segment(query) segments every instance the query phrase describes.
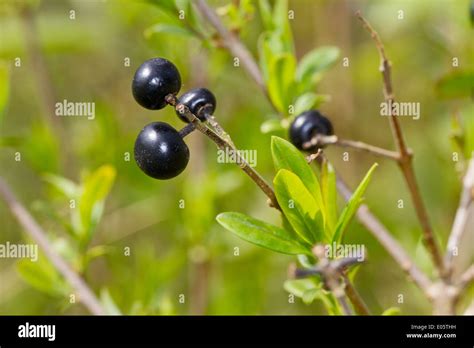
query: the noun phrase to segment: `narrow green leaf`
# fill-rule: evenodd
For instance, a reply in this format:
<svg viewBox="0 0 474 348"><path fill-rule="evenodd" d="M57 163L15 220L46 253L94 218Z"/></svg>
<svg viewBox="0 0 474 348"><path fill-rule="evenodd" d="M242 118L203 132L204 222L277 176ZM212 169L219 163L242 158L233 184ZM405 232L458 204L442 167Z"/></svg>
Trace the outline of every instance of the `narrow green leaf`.
<svg viewBox="0 0 474 348"><path fill-rule="evenodd" d="M306 54L301 60L298 66L296 74L296 79L305 91L309 89L319 80L321 73L330 67L337 59L339 55L339 50L337 47L329 46L323 46L315 49Z"/></svg>
<svg viewBox="0 0 474 348"><path fill-rule="evenodd" d="M43 179L50 184L60 192L66 197L71 199L77 197L79 191L79 187L72 181L66 178L52 174L46 174Z"/></svg>
<svg viewBox="0 0 474 348"><path fill-rule="evenodd" d="M169 34L183 36L192 36L193 34L191 31L183 27L177 25L160 23L152 26L148 28L144 31L144 35L148 40L152 36L156 34Z"/></svg>
<svg viewBox="0 0 474 348"><path fill-rule="evenodd" d="M328 229L331 235L334 233L337 221L337 196L336 177L334 169L330 163L326 160L324 160L322 165L321 172L321 188L324 204L326 211L326 221Z"/></svg>
<svg viewBox="0 0 474 348"><path fill-rule="evenodd" d="M321 285L313 278L307 278L303 279L294 279L285 281L283 285L284 289L288 292L296 296L297 297L302 298L305 292L312 290L319 289Z"/></svg>
<svg viewBox="0 0 474 348"><path fill-rule="evenodd" d="M381 314L384 316L394 316L402 314L400 308L396 307L391 307L387 309Z"/></svg>
<svg viewBox="0 0 474 348"><path fill-rule="evenodd" d="M270 119L263 122L260 127L260 131L265 134L272 133L281 132L285 130L285 129L282 124L280 119L272 118L274 119Z"/></svg>
<svg viewBox="0 0 474 348"><path fill-rule="evenodd" d="M37 261L33 262L29 260L20 260L17 264L17 270L22 279L34 288L49 295L57 297L61 297L66 295L69 289L52 265L47 261L45 261L44 256L39 256Z"/></svg>
<svg viewBox="0 0 474 348"><path fill-rule="evenodd" d="M268 85L269 95L272 102L281 113L287 114L289 105L293 99L295 78L296 64L296 60L294 56L286 53L276 56L276 58L272 60L269 69Z"/></svg>
<svg viewBox="0 0 474 348"><path fill-rule="evenodd" d="M103 206L104 202L112 187L116 174L115 168L109 165L103 165L86 178L82 186L82 192L79 201L80 222L83 229L81 233L84 237L89 236L93 229L99 221L102 214Z"/></svg>
<svg viewBox="0 0 474 348"><path fill-rule="evenodd" d="M0 61L0 127L2 122L2 121L9 95L10 85L10 70L8 64L3 62L4 61Z"/></svg>
<svg viewBox="0 0 474 348"><path fill-rule="evenodd" d="M437 82L436 87L436 91L439 97L449 99L467 97L474 95L474 71L456 71L446 75Z"/></svg>
<svg viewBox="0 0 474 348"><path fill-rule="evenodd" d="M106 311L108 315L121 315L122 313L113 299L108 289L104 288L103 288L100 293L100 301Z"/></svg>
<svg viewBox="0 0 474 348"><path fill-rule="evenodd" d="M338 222L336 226L336 230L333 238L333 242L340 243L344 232L349 223L355 214L362 201L362 197L370 181L372 175L375 169L378 165L376 162L369 170L359 185L346 205L342 213L339 218Z"/></svg>
<svg viewBox="0 0 474 348"><path fill-rule="evenodd" d="M310 92L308 92L301 95L296 99L294 107L294 115L298 115L305 111L307 111L316 108L322 104L330 99L330 95L321 95Z"/></svg>
<svg viewBox="0 0 474 348"><path fill-rule="evenodd" d="M271 30L273 29L273 25L272 10L268 0L259 0L258 3L260 15L263 23L266 30Z"/></svg>
<svg viewBox="0 0 474 348"><path fill-rule="evenodd" d="M322 241L324 233L324 223L320 209L314 198L297 175L285 169L280 169L273 181L275 189L275 193L279 204L284 214L294 229L301 239L311 244Z"/></svg>
<svg viewBox="0 0 474 348"><path fill-rule="evenodd" d="M288 10L288 0L277 0L274 5L273 14L273 19L275 31L279 33L281 43L284 48L284 52L294 55L294 47L293 38L289 21Z"/></svg>
<svg viewBox="0 0 474 348"><path fill-rule="evenodd" d="M310 250L299 243L290 239L292 237L283 229L278 227L237 212L226 212L218 215L216 219L222 226L242 239L259 246L280 253L292 255L310 253Z"/></svg>
<svg viewBox="0 0 474 348"><path fill-rule="evenodd" d="M286 169L294 173L299 177L306 187L316 200L316 202L319 208L323 208L324 213L324 204L319 183L314 172L300 151L293 145L289 142L281 138L273 136L271 139L271 148L274 165L276 170Z"/></svg>

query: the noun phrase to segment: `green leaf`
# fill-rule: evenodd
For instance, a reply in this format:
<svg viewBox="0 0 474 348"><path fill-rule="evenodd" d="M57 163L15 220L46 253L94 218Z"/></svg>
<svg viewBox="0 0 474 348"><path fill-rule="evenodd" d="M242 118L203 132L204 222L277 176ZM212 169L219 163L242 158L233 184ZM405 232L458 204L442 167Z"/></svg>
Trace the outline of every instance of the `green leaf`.
<svg viewBox="0 0 474 348"><path fill-rule="evenodd" d="M272 10L268 0L259 0L258 3L260 15L262 19L262 21L266 30L271 30L273 29L273 25Z"/></svg>
<svg viewBox="0 0 474 348"><path fill-rule="evenodd" d="M296 296L297 297L301 298L303 297L305 292L312 290L319 289L321 285L313 278L306 278L304 279L294 279L285 281L283 285L284 289L288 292Z"/></svg>
<svg viewBox="0 0 474 348"><path fill-rule="evenodd" d="M285 169L291 171L299 177L306 187L316 200L318 207L323 207L324 204L319 183L314 172L300 151L293 145L289 142L281 138L272 135L271 142L271 148L274 165L276 170Z"/></svg>
<svg viewBox="0 0 474 348"><path fill-rule="evenodd" d="M293 99L292 94L294 94L294 82L296 67L296 58L291 54L282 54L273 59L270 64L269 70L268 85L269 95L272 102L280 113L287 114L289 105Z"/></svg>
<svg viewBox="0 0 474 348"><path fill-rule="evenodd" d="M288 10L288 0L276 0L273 11L273 20L275 32L279 34L281 44L284 48L284 52L294 55L294 49L293 38L289 21Z"/></svg>
<svg viewBox="0 0 474 348"><path fill-rule="evenodd" d="M326 212L326 218L327 226L330 231L332 236L335 229L337 220L337 196L336 177L334 169L330 163L326 160L324 160L322 165L321 172L321 187L322 195Z"/></svg>
<svg viewBox="0 0 474 348"><path fill-rule="evenodd" d="M37 262L33 262L27 259L21 260L17 263L17 270L22 279L34 288L49 295L57 297L65 296L68 292L69 288L52 265L47 261L43 255L39 255Z"/></svg>
<svg viewBox="0 0 474 348"><path fill-rule="evenodd" d="M2 121L9 95L10 85L10 70L8 64L3 62L4 61L0 61L0 126L2 122Z"/></svg>
<svg viewBox="0 0 474 348"><path fill-rule="evenodd" d="M113 299L108 289L105 288L101 290L100 295L100 301L103 307L108 315L121 315L122 313Z"/></svg>
<svg viewBox="0 0 474 348"><path fill-rule="evenodd" d="M337 59L339 55L339 50L337 47L329 46L323 46L315 49L306 54L301 60L298 66L296 74L296 78L301 86L302 90L309 90L317 83L321 76L321 73L330 67Z"/></svg>
<svg viewBox="0 0 474 348"><path fill-rule="evenodd" d="M436 91L439 97L449 99L467 97L474 95L474 71L456 71L446 75L437 82L436 87Z"/></svg>
<svg viewBox="0 0 474 348"><path fill-rule="evenodd" d="M43 179L54 187L66 197L71 199L77 197L79 193L79 187L72 181L66 178L52 174L46 174Z"/></svg>
<svg viewBox="0 0 474 348"><path fill-rule="evenodd" d="M275 189L275 193L279 204L284 214L300 238L308 243L313 244L322 241L324 234L324 222L320 208L311 194L297 175L285 169L280 169L273 181Z"/></svg>
<svg viewBox="0 0 474 348"><path fill-rule="evenodd" d="M281 122L281 120L274 118L275 119L270 119L263 122L260 127L260 131L265 134L278 132L286 130L285 129Z"/></svg>
<svg viewBox="0 0 474 348"><path fill-rule="evenodd" d="M396 307L391 307L387 309L381 314L384 316L391 316L400 315L401 313L401 312L400 308Z"/></svg>
<svg viewBox="0 0 474 348"><path fill-rule="evenodd" d="M222 226L242 239L259 246L280 253L292 255L310 253L310 249L291 239L291 236L285 230L278 227L237 212L226 212L218 215L216 219Z"/></svg>
<svg viewBox="0 0 474 348"><path fill-rule="evenodd" d="M177 8L174 0L148 0L148 2L156 6L160 9L170 14L178 15L177 14L178 9Z"/></svg>
<svg viewBox="0 0 474 348"><path fill-rule="evenodd" d="M177 25L160 23L152 26L146 29L144 33L145 38L150 39L153 35L158 34L169 34L183 36L193 36L193 33L189 30L183 27Z"/></svg>
<svg viewBox="0 0 474 348"><path fill-rule="evenodd" d="M100 220L102 214L104 202L112 187L116 174L115 168L109 165L105 165L100 167L94 172L86 178L82 186L82 190L79 202L79 207L80 221L82 229L80 234L87 239L89 238L92 231Z"/></svg>
<svg viewBox="0 0 474 348"><path fill-rule="evenodd" d="M372 175L375 169L378 165L376 162L369 170L359 185L346 205L342 213L339 218L338 222L336 226L336 230L333 238L333 242L340 243L344 232L349 223L355 214L362 201L362 197L370 181Z"/></svg>
<svg viewBox="0 0 474 348"><path fill-rule="evenodd" d="M322 104L330 99L330 95L320 95L310 92L308 92L301 95L296 99L294 107L294 115L298 115L305 111L307 111L316 108Z"/></svg>

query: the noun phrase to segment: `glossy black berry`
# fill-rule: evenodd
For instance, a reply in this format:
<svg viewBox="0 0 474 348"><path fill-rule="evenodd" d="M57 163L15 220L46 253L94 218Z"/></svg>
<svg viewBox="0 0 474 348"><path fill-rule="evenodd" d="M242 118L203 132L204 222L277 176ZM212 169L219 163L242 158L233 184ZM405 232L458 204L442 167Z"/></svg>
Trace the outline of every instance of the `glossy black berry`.
<svg viewBox="0 0 474 348"><path fill-rule="evenodd" d="M178 131L166 123L160 122L154 122L145 126L136 139L134 151L135 160L142 171L149 176L158 179L170 179L180 174L186 167L189 160L189 150Z"/></svg>
<svg viewBox="0 0 474 348"><path fill-rule="evenodd" d="M184 104L190 111L202 121L205 121L205 117L204 113L199 113L202 107L209 104L208 110L204 110L209 114L212 115L215 110L216 106L216 98L212 92L205 88L197 88L188 91L182 95L179 99L180 103ZM188 122L187 118L183 115L177 109L176 113L184 122Z"/></svg>
<svg viewBox="0 0 474 348"><path fill-rule="evenodd" d="M177 94L181 87L181 78L178 70L174 64L163 58L154 58L144 62L137 70L134 76L132 84L132 92L135 99L142 107L153 110L165 108L166 104L165 98L168 94Z"/></svg>
<svg viewBox="0 0 474 348"><path fill-rule="evenodd" d="M333 135L333 128L329 119L324 116L317 110L312 110L304 112L295 118L290 127L289 135L292 143L301 150L313 151L321 147L316 145L308 149L303 149L303 144L311 140L316 134L327 135Z"/></svg>

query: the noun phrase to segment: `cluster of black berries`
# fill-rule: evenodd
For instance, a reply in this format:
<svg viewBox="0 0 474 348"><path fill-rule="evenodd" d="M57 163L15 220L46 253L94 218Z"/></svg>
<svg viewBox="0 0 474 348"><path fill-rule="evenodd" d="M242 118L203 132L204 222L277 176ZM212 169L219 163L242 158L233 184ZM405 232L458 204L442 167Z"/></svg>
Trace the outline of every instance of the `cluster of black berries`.
<svg viewBox="0 0 474 348"><path fill-rule="evenodd" d="M142 171L151 177L158 179L170 179L180 174L186 167L189 160L189 150L180 133L166 122L154 122L145 126L136 139L134 151L135 160ZM148 109L154 110L163 109L167 105L166 98L169 94L176 95L181 87L181 78L178 70L174 64L163 58L153 58L143 63L136 71L132 84L132 92L135 99L140 105ZM215 96L208 90L204 88L197 88L187 92L179 98L179 102L187 107L189 111L198 117L201 121L205 121L208 115L212 115L216 106ZM185 122L190 122L180 111L175 111L179 118Z"/></svg>
<svg viewBox="0 0 474 348"><path fill-rule="evenodd" d="M165 122L154 122L145 126L136 139L134 151L135 160L142 171L151 177L158 179L170 179L180 174L186 167L189 160L189 150L183 139L184 135ZM153 58L143 63L136 71L132 84L132 92L135 99L140 105L148 109L155 110L164 108L168 104L165 98L169 95L176 96L181 87L181 78L178 70L174 64L163 58ZM291 142L300 150L313 151L322 146L317 144L305 148L304 144L309 143L316 134L333 135L333 128L331 122L316 110L304 112L295 118L291 125L289 134ZM188 91L179 98L180 104L184 105L201 121L205 121L215 111L216 99L212 92L204 88L199 88ZM185 122L190 122L181 112L176 110L178 117Z"/></svg>

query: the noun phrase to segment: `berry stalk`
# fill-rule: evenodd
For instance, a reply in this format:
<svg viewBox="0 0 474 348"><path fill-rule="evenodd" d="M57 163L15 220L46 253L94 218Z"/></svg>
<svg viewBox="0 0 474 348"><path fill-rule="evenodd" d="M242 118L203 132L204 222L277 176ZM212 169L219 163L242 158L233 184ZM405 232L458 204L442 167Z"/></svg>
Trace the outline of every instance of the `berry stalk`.
<svg viewBox="0 0 474 348"><path fill-rule="evenodd" d="M203 124L184 104L180 103L174 94L169 94L165 97L165 101L172 106L192 124L194 125L196 129L212 140L219 148L223 150L227 149L235 153L241 168L260 188L268 197L270 206L280 210L279 205L272 187L268 184L262 176L249 165L239 153L234 146Z"/></svg>

